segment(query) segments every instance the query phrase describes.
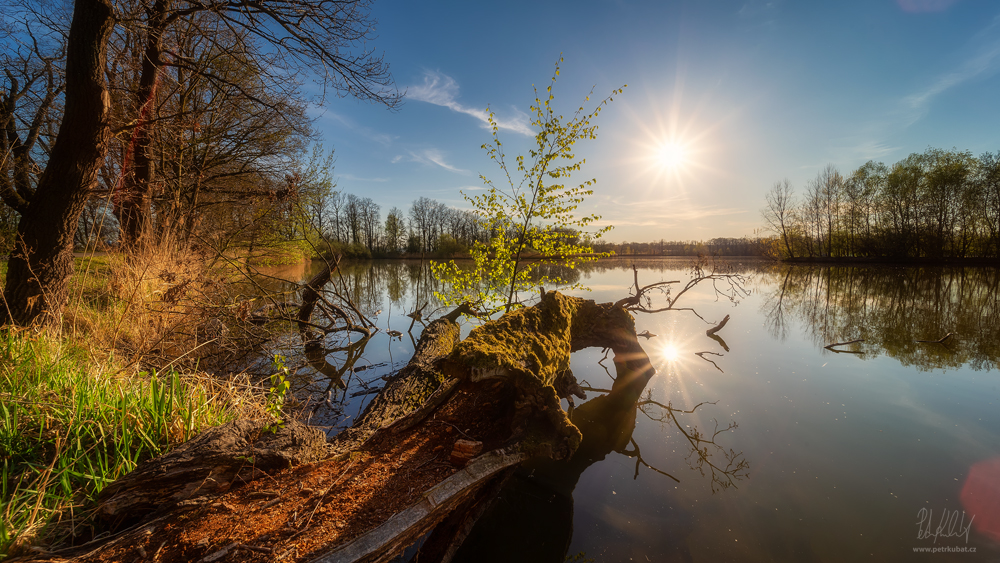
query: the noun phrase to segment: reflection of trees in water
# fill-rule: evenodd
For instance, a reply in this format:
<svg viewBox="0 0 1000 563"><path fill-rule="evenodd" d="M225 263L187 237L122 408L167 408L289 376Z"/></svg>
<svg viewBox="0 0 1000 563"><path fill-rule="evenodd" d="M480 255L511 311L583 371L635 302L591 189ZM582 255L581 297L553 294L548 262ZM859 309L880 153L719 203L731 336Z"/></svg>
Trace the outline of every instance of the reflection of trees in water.
<svg viewBox="0 0 1000 563"><path fill-rule="evenodd" d="M536 282L540 279L547 277L553 279L561 279L568 285L579 283L581 276L581 264L574 268L569 267L563 264L540 264L532 273L531 279Z"/></svg>
<svg viewBox="0 0 1000 563"><path fill-rule="evenodd" d="M749 464L741 452L725 448L715 441L719 436L739 428L735 420L720 428L718 421L714 421L714 429L710 432L703 431L695 426L685 425L678 419L678 415L694 414L698 408L706 404L714 405L718 402L702 402L688 410L677 409L669 403L665 405L651 399L651 393L647 392L646 398L637 403L638 409L650 419L665 425L673 425L682 435L691 447L686 459L691 468L697 470L703 477L710 476L712 493L734 486L738 481L749 477ZM645 462L640 455L638 446L633 439L634 455L637 459L636 476L641 463L660 473L664 473ZM627 456L631 453L623 451Z"/></svg>
<svg viewBox="0 0 1000 563"><path fill-rule="evenodd" d="M386 298L395 306L417 306L430 301L432 309L437 307L438 303L434 296L434 291L439 289L439 284L432 275L429 262L403 261L372 261L370 262L353 262L341 264L342 281L336 278L330 283L347 285L349 298L367 315L374 316L382 307Z"/></svg>
<svg viewBox="0 0 1000 563"><path fill-rule="evenodd" d="M1000 270L989 268L814 266L785 266L769 274L774 283L762 307L768 329L773 336L782 339L786 336L790 319L801 321L814 341L821 346L837 341L865 339L859 348L866 353L885 353L907 366L913 365L921 369L951 368L966 365L978 370L996 367L1000 351L1000 299L998 295ZM936 340L950 332L957 336L943 343L918 343L917 340Z"/></svg>
<svg viewBox="0 0 1000 563"><path fill-rule="evenodd" d="M714 441L722 434L736 428L736 422L706 433L681 419L709 403L702 403L686 411L654 401L646 387L655 372L641 348L639 353L616 355L614 382L610 390L587 388L588 392L603 393L568 412L571 421L582 433L582 442L570 459L558 461L547 458L537 458L524 463L522 470L507 481L497 498L472 528L468 538L456 554L455 561L498 562L516 561L561 563L565 561L573 535L574 495L578 482L585 471L614 452L636 460L636 479L642 464L663 476L679 482L677 478L655 467L642 456L639 445L633 437L638 413L679 430L691 447L685 459L691 467L710 477L712 493L732 486L748 476L749 465L740 452L724 448ZM663 530L664 535L676 534L678 551L685 551L685 530Z"/></svg>
<svg viewBox="0 0 1000 563"><path fill-rule="evenodd" d="M748 275L763 271L774 270L776 263L758 258L739 259L733 258L721 258L717 259L692 257L680 259L648 258L612 258L583 263L577 267L586 278L591 273L603 273L616 270L631 270L633 265L642 271L659 272L690 272L697 264L704 271Z"/></svg>

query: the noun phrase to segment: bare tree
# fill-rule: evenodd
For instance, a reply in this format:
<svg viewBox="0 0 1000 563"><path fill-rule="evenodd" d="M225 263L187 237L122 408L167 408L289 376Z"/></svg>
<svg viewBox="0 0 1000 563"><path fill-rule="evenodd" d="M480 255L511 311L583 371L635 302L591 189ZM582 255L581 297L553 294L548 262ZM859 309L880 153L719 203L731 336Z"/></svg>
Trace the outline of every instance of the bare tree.
<svg viewBox="0 0 1000 563"><path fill-rule="evenodd" d="M109 150L110 112L106 75L116 70L108 65L108 45L115 27L129 31L126 49L138 63L134 106L120 114L129 114L120 133L131 135L122 157L123 183L117 195L124 242L134 247L150 230L154 189L154 127L160 123L158 88L161 71L168 66L200 75L214 84L240 89L242 84L201 65L164 40L183 23L186 32L213 41L224 38L236 42L218 45L244 68L258 68L267 85L280 94L283 87L298 87L294 76L312 77L337 96L353 96L394 108L402 101L384 62L366 43L373 38L372 0L277 0L264 3L247 0L211 0L207 2L180 0L155 0L150 4L122 4L116 16L109 0L76 0L66 46L65 108L57 139L46 162L33 168L41 171L34 190L17 190L5 175L0 197L20 215L17 246L10 262L5 290L6 320L21 324L57 320L65 303L67 281L72 272L71 245L81 211L97 185L99 171ZM10 94L18 88L4 89L4 107L19 103ZM228 34L211 33L213 21L232 32ZM12 42L5 36L2 50L6 53ZM0 116L5 128L10 121L6 112ZM4 56L4 71L13 70Z"/></svg>
<svg viewBox="0 0 1000 563"><path fill-rule="evenodd" d="M220 28L231 32L223 35L237 43L218 45L242 67L259 69L270 90L287 93L297 83L288 77L304 74L315 76L319 82L339 95L349 95L395 108L401 102L401 94L395 89L387 64L365 44L373 37L374 20L370 14L372 0L279 0L262 3L250 0L217 0L206 2L174 0L155 0L151 5L132 5L130 25L142 30L141 65L137 86L135 114L130 121L134 126L125 161L118 215L126 245L138 244L148 231L154 175L151 131L157 120L157 85L163 68L173 67L201 75L219 85L239 87L239 81L205 68L197 61L163 45L163 39L175 26L185 26L185 31L215 43ZM360 46L361 53L351 53Z"/></svg>
<svg viewBox="0 0 1000 563"><path fill-rule="evenodd" d="M52 322L60 318L68 293L68 281L73 271L72 246L79 216L97 180L110 132L107 125L109 110L106 80L107 42L114 23L113 8L108 0L77 0L67 42L65 97L65 109L57 137L46 166L35 189L15 190L6 185L0 193L5 202L21 214L14 250L9 261L4 297L3 321L21 325Z"/></svg>
<svg viewBox="0 0 1000 563"><path fill-rule="evenodd" d="M765 196L767 204L761 211L762 217L771 231L781 237L788 257L794 258L794 253L790 239L793 222L793 212L795 208L793 188L787 178L780 182L776 182Z"/></svg>

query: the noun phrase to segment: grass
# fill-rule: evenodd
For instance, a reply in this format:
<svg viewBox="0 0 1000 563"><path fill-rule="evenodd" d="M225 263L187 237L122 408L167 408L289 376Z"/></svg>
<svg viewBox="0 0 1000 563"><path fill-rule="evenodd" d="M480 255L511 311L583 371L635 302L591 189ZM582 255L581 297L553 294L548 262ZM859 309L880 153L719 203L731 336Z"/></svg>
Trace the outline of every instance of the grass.
<svg viewBox="0 0 1000 563"><path fill-rule="evenodd" d="M248 408L260 417L259 394L247 382L223 382L203 376L153 373L115 374L113 364L94 365L86 351L37 335L6 329L0 336L0 544L0 557L23 550L29 543L58 544L72 537L89 537L94 531L88 517L95 498L105 486L135 468L139 462L153 457L207 428L245 415Z"/></svg>
<svg viewBox="0 0 1000 563"><path fill-rule="evenodd" d="M165 339L192 329L209 314L203 306L211 298L202 289L219 285L205 276L203 261L190 257L151 254L140 261L113 255L77 259L70 297L60 328L40 332L0 327L0 560L26 551L32 546L53 547L87 539L100 532L100 524L91 519L97 496L109 483L202 430L238 418L267 418L265 389L244 377L216 378L198 372L157 371L135 367L150 364L141 357L155 347L163 358ZM177 355L198 343L180 339L172 352ZM7 266L0 261L0 275ZM177 286L184 291L170 293Z"/></svg>

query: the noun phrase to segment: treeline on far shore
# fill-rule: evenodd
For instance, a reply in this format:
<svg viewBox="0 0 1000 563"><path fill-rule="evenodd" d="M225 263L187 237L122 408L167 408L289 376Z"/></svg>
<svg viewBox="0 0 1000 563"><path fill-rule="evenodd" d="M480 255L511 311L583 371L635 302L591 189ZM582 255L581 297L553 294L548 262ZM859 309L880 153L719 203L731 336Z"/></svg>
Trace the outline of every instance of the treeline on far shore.
<svg viewBox="0 0 1000 563"><path fill-rule="evenodd" d="M773 238L750 237L734 238L720 238L711 239L707 241L668 241L663 239L650 242L622 242L618 243L602 241L593 242L592 247L596 253L609 253L619 256L685 256L689 257L720 256L767 256L769 251L773 246Z"/></svg>
<svg viewBox="0 0 1000 563"><path fill-rule="evenodd" d="M968 151L929 149L922 153L915 153L892 165L870 161L844 176L831 164L806 184L803 194L797 195L787 179L774 184L766 196L766 205L761 211L767 229L776 236L775 256L783 258L957 260L978 259L995 260L1000 258L1000 151L975 157Z"/></svg>

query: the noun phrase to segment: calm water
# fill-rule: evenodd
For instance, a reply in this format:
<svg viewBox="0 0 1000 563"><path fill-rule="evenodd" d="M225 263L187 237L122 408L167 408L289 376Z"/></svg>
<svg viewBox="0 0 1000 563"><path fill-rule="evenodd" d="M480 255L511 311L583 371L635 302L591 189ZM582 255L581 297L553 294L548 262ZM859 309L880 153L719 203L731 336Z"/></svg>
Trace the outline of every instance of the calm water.
<svg viewBox="0 0 1000 563"><path fill-rule="evenodd" d="M572 415L586 435L583 449L570 463L531 465L511 482L477 526L458 559L464 561L658 561L1000 561L1000 275L993 269L780 266L761 262L729 262L736 271L746 275L749 294L735 303L719 297L708 284L684 295L678 305L695 309L637 316L637 329L658 335L643 344L657 370L642 396L612 401L595 392ZM434 283L419 263L381 263L348 267L342 288L384 328L404 332L398 340L379 333L359 347L331 351L325 375L308 366L299 371L298 390L314 420L335 430L350 423L385 376L406 363L413 349L405 313L432 299ZM583 294L600 302L623 298L632 282L631 261L605 261L578 274L593 291ZM574 353L571 368L586 387L610 390L614 366L598 349ZM637 260L641 283L689 279L690 261ZM713 340L704 332L728 314L732 318ZM965 553L916 554L914 548L965 549ZM865 341L827 351L823 345L856 339ZM695 412L671 414L651 401ZM919 343L915 340L936 340L953 332L943 343Z"/></svg>

